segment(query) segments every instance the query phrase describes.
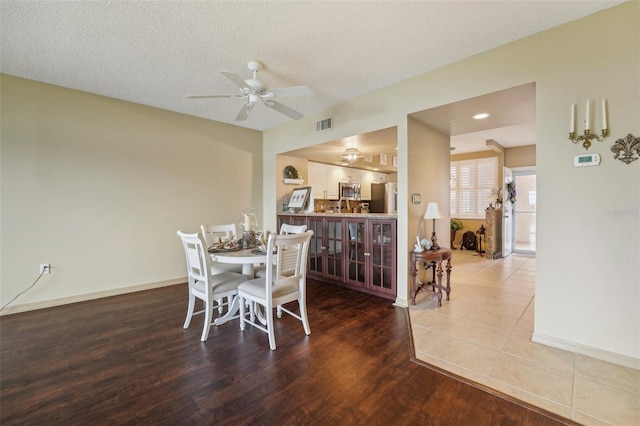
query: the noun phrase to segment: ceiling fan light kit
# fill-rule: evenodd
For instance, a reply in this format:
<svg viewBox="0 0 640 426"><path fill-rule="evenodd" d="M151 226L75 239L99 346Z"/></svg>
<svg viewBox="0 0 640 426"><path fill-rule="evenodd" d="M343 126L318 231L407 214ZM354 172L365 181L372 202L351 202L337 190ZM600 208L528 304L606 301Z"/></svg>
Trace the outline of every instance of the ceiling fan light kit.
<svg viewBox="0 0 640 426"><path fill-rule="evenodd" d="M279 89L269 90L267 84L257 79L257 72L263 67L259 61L251 60L246 64L253 75L252 79L245 80L239 75L235 73L227 71L221 71L222 74L239 87L241 94L228 94L187 96L188 99L231 98L245 98L246 102L236 117L235 121L245 121L249 116L254 106L261 101L265 106L274 110L295 120L302 118L303 114L275 100L276 98L280 98L304 96L311 96L313 93L308 86L302 86L288 87Z"/></svg>

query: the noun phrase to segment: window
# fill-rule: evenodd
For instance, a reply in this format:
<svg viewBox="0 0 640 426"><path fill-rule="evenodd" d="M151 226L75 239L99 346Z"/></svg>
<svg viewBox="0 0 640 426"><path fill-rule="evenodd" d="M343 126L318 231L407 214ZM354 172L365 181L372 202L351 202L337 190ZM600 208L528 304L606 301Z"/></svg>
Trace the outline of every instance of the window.
<svg viewBox="0 0 640 426"><path fill-rule="evenodd" d="M488 199L493 189L497 188L498 177L497 168L498 168L497 157L491 157L477 159L457 161L452 161L450 167L450 213L451 217L471 219L485 219L485 210L488 205Z"/></svg>

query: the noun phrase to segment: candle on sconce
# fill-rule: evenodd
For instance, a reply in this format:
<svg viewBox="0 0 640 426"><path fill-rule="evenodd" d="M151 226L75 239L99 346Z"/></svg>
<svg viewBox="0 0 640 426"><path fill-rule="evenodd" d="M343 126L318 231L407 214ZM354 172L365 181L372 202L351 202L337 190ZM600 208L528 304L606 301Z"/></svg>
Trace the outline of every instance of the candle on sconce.
<svg viewBox="0 0 640 426"><path fill-rule="evenodd" d="M569 140L575 144L581 142L583 147L588 150L591 146L594 139L600 142L609 135L607 111L607 101L603 97L601 100L602 112L601 116L602 120L602 129L599 134L596 130L592 131L591 103L589 98L586 101L586 107L584 124L584 134L577 135L576 131L576 104L571 103L570 116L570 125ZM597 110L598 99L594 100L595 109ZM594 112L596 121L598 121L597 112Z"/></svg>
<svg viewBox="0 0 640 426"><path fill-rule="evenodd" d="M576 107L575 104L571 104L571 108L570 129L570 133L575 133L575 111Z"/></svg>
<svg viewBox="0 0 640 426"><path fill-rule="evenodd" d="M586 115L585 126L585 130L590 130L590 102L588 99L586 102Z"/></svg>

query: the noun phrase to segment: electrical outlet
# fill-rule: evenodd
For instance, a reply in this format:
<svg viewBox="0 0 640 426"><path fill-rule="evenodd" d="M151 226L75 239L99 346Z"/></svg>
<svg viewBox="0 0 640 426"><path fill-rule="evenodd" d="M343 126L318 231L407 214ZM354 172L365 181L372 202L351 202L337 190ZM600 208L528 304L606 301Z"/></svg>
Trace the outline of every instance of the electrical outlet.
<svg viewBox="0 0 640 426"><path fill-rule="evenodd" d="M51 265L47 263L48 264L40 264L40 274L44 273L45 274L50 274L51 272Z"/></svg>

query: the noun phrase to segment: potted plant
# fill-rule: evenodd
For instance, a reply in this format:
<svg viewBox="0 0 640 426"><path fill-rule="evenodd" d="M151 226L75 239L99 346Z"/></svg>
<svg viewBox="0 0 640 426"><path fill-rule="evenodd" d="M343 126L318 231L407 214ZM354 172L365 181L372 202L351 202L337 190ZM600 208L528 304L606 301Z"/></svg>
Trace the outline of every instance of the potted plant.
<svg viewBox="0 0 640 426"><path fill-rule="evenodd" d="M456 249L455 245L454 247L454 242L456 234L458 230L462 230L464 227L462 221L458 219L454 218L452 218L450 222L451 232L451 239L450 244L452 249Z"/></svg>

